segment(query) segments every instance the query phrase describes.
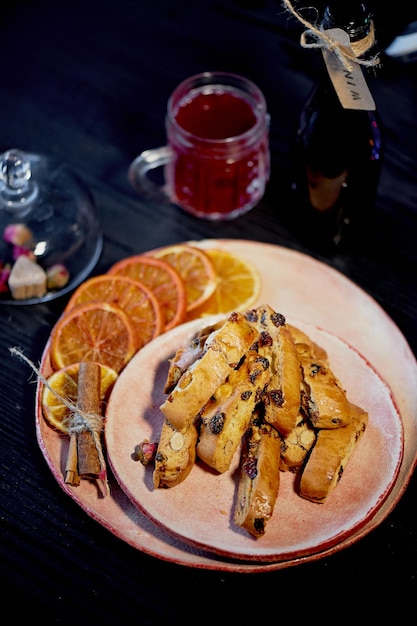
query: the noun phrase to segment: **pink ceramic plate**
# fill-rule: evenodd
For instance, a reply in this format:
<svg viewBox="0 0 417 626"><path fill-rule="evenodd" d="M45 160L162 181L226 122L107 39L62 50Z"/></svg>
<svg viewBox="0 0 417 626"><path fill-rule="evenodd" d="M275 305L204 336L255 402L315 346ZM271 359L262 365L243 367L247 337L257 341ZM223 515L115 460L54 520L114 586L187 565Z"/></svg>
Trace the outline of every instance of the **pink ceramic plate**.
<svg viewBox="0 0 417 626"><path fill-rule="evenodd" d="M298 496L294 487L295 475L289 472L281 473L280 491L274 513L262 538L256 540L233 523L233 511L238 479L239 454L235 455L231 469L222 475L211 471L202 462L196 463L187 479L175 488L154 490L152 482L152 469L135 460L135 448L142 440L157 441L164 418L158 407L166 399L163 390L168 368L168 359L202 327L208 324L206 320L182 326L158 338L139 352L119 377L113 390L106 413L106 447L113 472L122 488L135 505L157 523L184 540L227 558L264 561L286 560L318 552L333 545L353 533L372 517L388 495L397 476L402 458L403 442L402 424L387 386L359 353L333 335L314 327L292 321L327 351L332 369L341 381L351 401L367 410L369 417L368 426L337 488L324 504L314 504Z"/></svg>
<svg viewBox="0 0 417 626"><path fill-rule="evenodd" d="M359 351L376 370L389 386L401 416L404 430L404 453L397 479L385 501L375 514L359 529L332 546L311 555L272 563L235 561L195 547L166 532L140 511L127 497L114 480L111 485L111 496L99 498L94 485L85 480L78 488L68 487L62 480L69 440L50 428L43 418L40 403L42 384L38 385L36 401L36 426L38 442L48 465L61 488L90 516L132 547L155 557L190 567L246 573L254 573L281 569L325 556L342 549L357 541L371 531L387 517L400 498L408 484L417 461L417 364L408 344L398 328L378 304L366 293L334 269L303 254L278 246L239 240L206 240L198 243L204 247L224 248L249 260L257 266L262 276L263 284L260 302L267 302L275 308L284 312L288 318L302 320L325 329L342 338ZM50 373L47 344L44 351L42 365L46 374Z"/></svg>

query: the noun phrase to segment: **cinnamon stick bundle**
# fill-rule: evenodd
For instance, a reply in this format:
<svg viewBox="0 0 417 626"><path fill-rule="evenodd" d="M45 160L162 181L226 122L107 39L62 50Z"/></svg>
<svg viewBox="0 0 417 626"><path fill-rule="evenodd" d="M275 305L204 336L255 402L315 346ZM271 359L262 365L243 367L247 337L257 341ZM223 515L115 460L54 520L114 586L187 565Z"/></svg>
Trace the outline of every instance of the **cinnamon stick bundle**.
<svg viewBox="0 0 417 626"><path fill-rule="evenodd" d="M79 367L78 380L78 390L77 405L78 413L73 417L77 424L71 435L66 468L65 482L74 485L79 485L81 479L101 479L105 477L106 471L101 445L101 421L100 396L101 377L100 364L92 362L82 362Z"/></svg>

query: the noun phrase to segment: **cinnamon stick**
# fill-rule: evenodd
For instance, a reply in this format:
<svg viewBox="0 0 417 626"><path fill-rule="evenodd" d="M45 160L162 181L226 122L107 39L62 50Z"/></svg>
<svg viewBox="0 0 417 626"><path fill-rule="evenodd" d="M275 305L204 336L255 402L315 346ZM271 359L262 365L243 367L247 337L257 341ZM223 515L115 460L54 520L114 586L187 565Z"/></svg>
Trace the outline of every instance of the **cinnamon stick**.
<svg viewBox="0 0 417 626"><path fill-rule="evenodd" d="M66 466L65 477L65 483L70 485L77 486L80 484L80 477L78 473L78 464L77 441L77 435L73 432L70 437L70 441Z"/></svg>
<svg viewBox="0 0 417 626"><path fill-rule="evenodd" d="M100 364L91 362L82 362L79 367L78 380L78 393L77 406L81 414L90 414L96 416L100 415ZM97 440L88 428L77 434L78 473L81 478L99 478L102 470L99 452L97 445ZM97 433L98 438L101 435Z"/></svg>

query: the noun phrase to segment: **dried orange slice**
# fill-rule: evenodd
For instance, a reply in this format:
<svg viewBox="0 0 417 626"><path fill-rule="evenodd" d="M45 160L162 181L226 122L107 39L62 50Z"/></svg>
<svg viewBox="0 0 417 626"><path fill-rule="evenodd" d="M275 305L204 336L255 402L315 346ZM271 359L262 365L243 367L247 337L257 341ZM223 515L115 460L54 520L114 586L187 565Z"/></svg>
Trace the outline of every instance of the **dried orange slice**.
<svg viewBox="0 0 417 626"><path fill-rule="evenodd" d="M90 302L83 304L79 304L61 316L56 323L51 333L50 348L50 357L52 366L56 370L81 361L94 361L113 369L118 373L136 352L136 335L134 323L126 312L116 305L104 302Z"/></svg>
<svg viewBox="0 0 417 626"><path fill-rule="evenodd" d="M132 279L140 282L150 289L158 301L164 318L164 330L168 330L183 322L185 318L186 308L186 293L185 286L182 279L176 270L168 263L162 259L158 259L151 256L143 255L134 255L123 259L117 262L106 272L111 275L127 276Z"/></svg>
<svg viewBox="0 0 417 626"><path fill-rule="evenodd" d="M45 419L55 428L65 434L69 433L68 428L71 415L71 410L62 400L68 401L72 404L76 406L78 394L78 383L79 363L75 363L56 371L47 378L48 387L44 385L42 392L42 408ZM111 368L101 365L100 368L100 398L102 403L106 403L112 387L118 376L117 372ZM103 405L103 415L105 413Z"/></svg>
<svg viewBox="0 0 417 626"><path fill-rule="evenodd" d="M218 249L207 249L206 252L213 262L217 276L217 285L212 297L198 309L192 312L192 317L224 313L228 313L234 311L244 311L253 306L259 297L261 289L261 277L259 272L250 262L235 255L227 251Z"/></svg>
<svg viewBox="0 0 417 626"><path fill-rule="evenodd" d="M185 285L187 297L187 303L186 312L189 313L202 305L209 299L216 289L216 272L212 261L204 250L185 244L178 244L158 249L150 254L155 257L166 261L177 270Z"/></svg>
<svg viewBox="0 0 417 626"><path fill-rule="evenodd" d="M80 285L73 294L64 310L68 311L78 304L95 301L108 302L118 305L128 314L134 323L136 332L136 350L140 349L147 343L160 334L164 328L164 320L159 303L153 293L141 283L126 277L114 275L98 275L87 280Z"/></svg>

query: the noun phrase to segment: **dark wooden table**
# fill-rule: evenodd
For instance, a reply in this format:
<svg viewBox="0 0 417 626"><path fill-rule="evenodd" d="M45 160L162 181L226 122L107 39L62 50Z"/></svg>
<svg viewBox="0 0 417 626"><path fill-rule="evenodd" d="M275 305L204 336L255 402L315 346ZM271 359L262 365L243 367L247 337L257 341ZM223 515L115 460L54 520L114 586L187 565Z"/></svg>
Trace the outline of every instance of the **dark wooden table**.
<svg viewBox="0 0 417 626"><path fill-rule="evenodd" d="M417 116L417 65L383 58L383 68L370 84L385 127L386 148L377 202L377 216L365 250L325 257L298 239L283 219L290 202L288 194L290 145L299 112L316 75L320 54L299 47L300 29L273 0L258 1L120 0L116 2L89 0L58 3L49 0L21 1L2 9L0 25L0 56L2 63L0 86L0 143L2 151L12 147L54 155L83 177L99 208L104 236L103 252L94 273L105 272L116 260L154 247L190 239L226 237L276 244L309 254L336 268L371 295L398 326L417 355ZM374 531L350 547L324 559L269 573L249 574L194 569L156 559L135 550L93 520L60 489L45 463L35 436L35 385L25 364L9 355L9 346L18 346L35 364L40 358L51 329L66 304L64 298L28 307L0 305L0 528L0 614L4 623L21 623L24 612L46 624L95 623L102 624L225 623L255 624L264 620L305 622L314 618L327 623L403 618L414 613L417 575L417 485L414 476L396 508ZM271 117L272 177L263 201L252 212L232 222L215 225L184 214L179 208L138 197L127 180L128 165L141 150L165 143L163 120L167 98L177 83L188 76L210 68L243 74L255 81L264 92ZM383 44L395 36L398 22L376 12Z"/></svg>

